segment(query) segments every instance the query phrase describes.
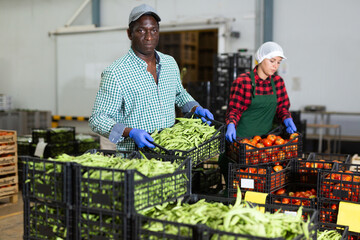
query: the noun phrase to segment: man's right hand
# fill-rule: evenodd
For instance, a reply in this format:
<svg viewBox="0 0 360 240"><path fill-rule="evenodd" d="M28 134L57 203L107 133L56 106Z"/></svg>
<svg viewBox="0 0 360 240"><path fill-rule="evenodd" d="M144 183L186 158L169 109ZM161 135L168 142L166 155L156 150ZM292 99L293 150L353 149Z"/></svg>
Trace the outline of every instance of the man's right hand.
<svg viewBox="0 0 360 240"><path fill-rule="evenodd" d="M129 137L132 138L139 148L147 147L151 148L155 148L156 147L152 144L150 143L154 141L150 134L145 131L141 129L139 129L133 128L129 133Z"/></svg>
<svg viewBox="0 0 360 240"><path fill-rule="evenodd" d="M235 140L236 140L236 132L235 125L234 123L230 123L227 125L227 129L226 134L225 136L227 141L232 142Z"/></svg>

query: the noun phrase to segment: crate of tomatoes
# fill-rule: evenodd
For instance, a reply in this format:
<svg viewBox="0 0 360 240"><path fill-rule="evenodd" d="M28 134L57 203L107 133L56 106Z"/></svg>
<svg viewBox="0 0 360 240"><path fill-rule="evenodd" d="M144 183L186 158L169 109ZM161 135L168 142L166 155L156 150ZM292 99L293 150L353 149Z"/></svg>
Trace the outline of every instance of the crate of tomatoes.
<svg viewBox="0 0 360 240"><path fill-rule="evenodd" d="M271 133L271 134L260 136L254 136L250 138L239 138L232 143L227 143L227 148L226 152L229 159L237 163L242 164L256 164L276 162L285 160L289 160L297 158L300 154L302 150L302 139L301 134L297 133L289 134L285 133L280 135L276 135Z"/></svg>
<svg viewBox="0 0 360 240"><path fill-rule="evenodd" d="M318 175L319 169L332 170L334 163L350 163L350 155L346 154L342 154L320 153L304 153L302 158L298 158L294 163L294 170L295 174L294 175L297 182L313 184L316 184Z"/></svg>
<svg viewBox="0 0 360 240"><path fill-rule="evenodd" d="M270 193L268 198L270 204L273 204L283 206L302 206L313 209L316 209L316 202L317 198L316 185L308 185L293 183L276 191Z"/></svg>
<svg viewBox="0 0 360 240"><path fill-rule="evenodd" d="M228 183L229 185L228 189L230 197L235 197L237 192L237 187L238 185L242 193L247 191L251 191L269 193L273 191L277 190L285 186L289 182L291 171L291 162L282 162L280 163L264 164L250 165L246 165L231 163L229 165L229 179Z"/></svg>
<svg viewBox="0 0 360 240"><path fill-rule="evenodd" d="M330 200L322 199L320 198L318 202L319 221L321 223L336 223L337 221L338 212L340 200Z"/></svg>
<svg viewBox="0 0 360 240"><path fill-rule="evenodd" d="M329 199L333 199L345 201L356 202L360 202L360 164L340 163L336 163L330 171L324 170L320 171L319 176L319 182L318 187L319 197Z"/></svg>

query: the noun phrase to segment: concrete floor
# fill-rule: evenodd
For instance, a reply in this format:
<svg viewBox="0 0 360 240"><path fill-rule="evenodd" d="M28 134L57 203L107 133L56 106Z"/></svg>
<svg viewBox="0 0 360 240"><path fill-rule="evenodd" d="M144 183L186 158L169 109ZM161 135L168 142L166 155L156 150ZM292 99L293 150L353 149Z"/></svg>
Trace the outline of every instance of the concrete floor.
<svg viewBox="0 0 360 240"><path fill-rule="evenodd" d="M18 199L17 203L11 203L9 198L1 199L0 202L0 240L18 240L23 239L23 204L22 195L20 191L18 194Z"/></svg>

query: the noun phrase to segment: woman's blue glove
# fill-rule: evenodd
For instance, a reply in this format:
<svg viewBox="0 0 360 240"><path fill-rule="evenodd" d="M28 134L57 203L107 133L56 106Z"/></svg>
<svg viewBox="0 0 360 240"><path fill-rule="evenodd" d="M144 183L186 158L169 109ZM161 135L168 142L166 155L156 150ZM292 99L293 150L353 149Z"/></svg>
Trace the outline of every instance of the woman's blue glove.
<svg viewBox="0 0 360 240"><path fill-rule="evenodd" d="M205 109L200 106L198 106L195 110L195 112L194 113L200 116L203 118L200 119L204 122L206 122L206 119L202 117L207 117L208 119L213 120L214 120L213 114L207 109ZM209 125L212 123L209 121L207 121L207 124Z"/></svg>
<svg viewBox="0 0 360 240"><path fill-rule="evenodd" d="M150 148L155 148L154 144L149 143L154 141L150 134L145 131L141 129L139 129L133 128L129 133L129 137L133 139L139 148L142 148L146 146Z"/></svg>
<svg viewBox="0 0 360 240"><path fill-rule="evenodd" d="M227 141L232 142L235 140L236 140L236 133L235 124L233 123L231 123L227 125L227 129L226 134L225 136Z"/></svg>
<svg viewBox="0 0 360 240"><path fill-rule="evenodd" d="M292 118L288 118L284 120L284 123L286 127L286 131L290 134L291 134L297 131L297 129L294 123Z"/></svg>

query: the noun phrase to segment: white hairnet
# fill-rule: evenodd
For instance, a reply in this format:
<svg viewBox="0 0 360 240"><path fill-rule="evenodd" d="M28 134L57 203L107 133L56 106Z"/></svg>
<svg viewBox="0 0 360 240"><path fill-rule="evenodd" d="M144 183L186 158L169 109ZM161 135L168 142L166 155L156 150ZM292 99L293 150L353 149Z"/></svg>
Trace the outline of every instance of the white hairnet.
<svg viewBox="0 0 360 240"><path fill-rule="evenodd" d="M255 55L255 58L259 64L265 59L270 59L278 56L284 58L282 59L286 59L286 57L284 55L283 50L281 47L281 46L274 42L266 42L260 46Z"/></svg>

